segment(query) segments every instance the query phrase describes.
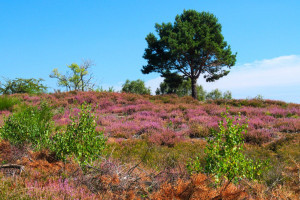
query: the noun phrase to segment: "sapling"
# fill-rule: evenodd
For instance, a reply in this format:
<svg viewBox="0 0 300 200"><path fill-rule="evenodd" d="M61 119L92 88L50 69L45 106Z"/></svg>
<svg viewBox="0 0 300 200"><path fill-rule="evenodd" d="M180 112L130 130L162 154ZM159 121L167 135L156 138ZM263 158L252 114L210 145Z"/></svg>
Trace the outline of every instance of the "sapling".
<svg viewBox="0 0 300 200"><path fill-rule="evenodd" d="M56 154L56 156L64 161L66 160L68 156L74 156L76 161L81 165L89 164L100 156L105 148L106 144L106 139L103 134L103 132L97 132L95 128L96 128L95 116L91 111L91 107L87 105L82 105L81 110L77 117L71 117L72 122L67 126L67 131L58 133L52 138L53 144L52 142L51 148Z"/></svg>
<svg viewBox="0 0 300 200"><path fill-rule="evenodd" d="M227 180L227 185L232 182L236 183L243 178L246 178L250 180L255 180L259 179L263 172L268 166L268 162L255 161L249 158L244 155L244 141L243 134L246 134L248 125L246 124L240 124L241 119L240 116L236 117L234 116L230 118L228 112L222 114L223 120L219 122L219 132L214 131L211 138L207 141L208 143L205 149L206 156L204 157L205 163L204 167L201 163L201 159L198 157L187 164L188 171L192 173L196 172L197 173L203 172L212 175L217 183L221 183L223 180Z"/></svg>

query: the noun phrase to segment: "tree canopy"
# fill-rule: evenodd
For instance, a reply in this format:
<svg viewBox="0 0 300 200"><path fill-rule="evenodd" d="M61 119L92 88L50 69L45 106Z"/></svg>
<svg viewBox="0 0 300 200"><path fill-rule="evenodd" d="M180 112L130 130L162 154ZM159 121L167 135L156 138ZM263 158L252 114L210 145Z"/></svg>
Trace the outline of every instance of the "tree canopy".
<svg viewBox="0 0 300 200"><path fill-rule="evenodd" d="M228 74L230 68L236 63L236 54L233 54L230 47L225 40L221 32L221 25L213 14L206 12L198 12L194 10L184 10L183 14L176 16L174 24L168 23L156 24L155 27L158 37L151 33L147 35L146 40L148 44L143 57L148 61L147 65L142 67L142 73L146 74L154 72L158 72L163 76L169 73L179 73L182 77L191 79L192 97L197 98L196 84L197 80L202 73L207 82L212 82ZM227 70L224 69L226 66Z"/></svg>
<svg viewBox="0 0 300 200"><path fill-rule="evenodd" d="M16 78L12 80L10 79L5 79L5 83L0 83L0 94L9 94L20 93L37 94L46 92L47 88L47 87L40 82L44 81L43 79L39 79L31 78L27 79L21 78Z"/></svg>
<svg viewBox="0 0 300 200"><path fill-rule="evenodd" d="M51 78L55 78L58 79L58 85L62 87L65 87L67 91L75 90L76 91L80 90L81 91L85 91L93 89L94 85L92 82L93 77L89 71L88 71L91 67L93 65L91 61L87 60L82 62L84 63L81 65L75 64L77 63L71 63L73 64L67 66L71 71L71 75L70 72L69 72L64 75L60 73L59 73L57 68L54 69L50 75Z"/></svg>
<svg viewBox="0 0 300 200"><path fill-rule="evenodd" d="M146 88L144 81L143 81L139 79L135 81L132 81L126 80L125 84L123 84L122 88L122 92L132 93L139 94L150 94L150 88Z"/></svg>

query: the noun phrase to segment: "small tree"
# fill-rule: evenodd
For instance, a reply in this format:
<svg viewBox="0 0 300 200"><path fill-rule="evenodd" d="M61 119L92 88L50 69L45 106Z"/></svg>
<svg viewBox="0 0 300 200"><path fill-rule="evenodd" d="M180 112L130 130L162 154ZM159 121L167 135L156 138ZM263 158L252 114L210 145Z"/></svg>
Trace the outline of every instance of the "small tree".
<svg viewBox="0 0 300 200"><path fill-rule="evenodd" d="M215 90L210 91L212 92L207 93L205 98L207 99L205 100L212 100L223 99L228 100L232 99L232 96L231 91L225 91L222 95L222 93L219 89L215 89Z"/></svg>
<svg viewBox="0 0 300 200"><path fill-rule="evenodd" d="M197 99L201 101L205 101L206 99L206 93L207 93L204 89L202 85L197 85L197 89L196 87L197 93Z"/></svg>
<svg viewBox="0 0 300 200"><path fill-rule="evenodd" d="M246 178L254 180L258 179L262 174L263 170L267 168L267 162L255 161L245 157L244 152L244 140L243 136L247 131L247 124L239 124L240 118L235 121L235 117L229 118L228 114L221 114L224 120L219 122L219 132L214 132L211 139L208 140L208 144L205 149L206 156L205 158L206 162L204 167L201 167L200 160L201 159L197 159L191 162L187 165L189 171L198 173L200 172L204 172L209 174L213 174L217 182L221 182L224 179L228 181L227 185L234 180L236 182L242 178Z"/></svg>
<svg viewBox="0 0 300 200"><path fill-rule="evenodd" d="M223 93L223 99L229 100L232 99L232 93L229 91L227 91Z"/></svg>
<svg viewBox="0 0 300 200"><path fill-rule="evenodd" d="M151 93L150 88L146 88L144 81L143 81L139 79L135 81L132 81L126 80L125 84L123 84L122 88L122 92L132 93L139 94L149 94Z"/></svg>
<svg viewBox="0 0 300 200"><path fill-rule="evenodd" d="M49 137L53 129L53 122L52 120L53 114L51 110L47 103L43 102L38 106L40 107L22 106L20 111L14 113L5 119L3 127L0 127L0 136L4 139L9 140L12 144L25 146L25 144L29 144L36 149L46 148L49 142Z"/></svg>
<svg viewBox="0 0 300 200"><path fill-rule="evenodd" d="M82 165L89 164L101 156L105 147L106 143L106 139L103 134L103 132L98 132L95 130L96 126L95 117L93 113L91 113L91 107L86 105L82 105L81 111L77 117L71 117L72 121L67 127L66 131L55 134L52 139L53 141L50 147L53 152L55 152L57 157L65 161L68 156L74 156L78 163Z"/></svg>
<svg viewBox="0 0 300 200"><path fill-rule="evenodd" d="M39 79L31 78L29 79L17 78L12 80L10 79L5 79L5 83L1 84L0 82L0 94L11 94L20 93L37 94L46 92L47 88L46 86L41 83L41 82L45 81L43 79Z"/></svg>
<svg viewBox="0 0 300 200"><path fill-rule="evenodd" d="M71 75L69 72L65 75L59 73L57 68L54 69L50 75L51 78L55 78L58 79L58 85L62 87L65 87L67 91L75 90L76 91L85 91L93 89L94 85L96 84L92 83L93 76L88 71L91 67L93 65L91 61L85 60L87 61L83 61L83 64L79 66L78 64L74 63L70 65L66 66L71 70Z"/></svg>
<svg viewBox="0 0 300 200"><path fill-rule="evenodd" d="M142 73L146 74L156 72L163 74L170 72L175 73L179 73L182 77L191 79L191 85L192 97L196 99L197 97L196 83L200 75L203 74L207 82L212 82L226 75L230 72L224 69L225 67L230 68L236 63L236 54L232 54L230 46L228 46L221 32L221 25L213 14L206 12L198 12L194 10L184 10L183 14L176 16L174 24L170 23L155 24L156 31L158 34L158 38L152 33L147 35L146 40L148 44L143 57L147 60L148 64L143 66Z"/></svg>
<svg viewBox="0 0 300 200"><path fill-rule="evenodd" d="M206 95L206 99L209 100L213 100L220 99L224 98L222 96L222 92L218 89L214 89L216 90L213 90Z"/></svg>

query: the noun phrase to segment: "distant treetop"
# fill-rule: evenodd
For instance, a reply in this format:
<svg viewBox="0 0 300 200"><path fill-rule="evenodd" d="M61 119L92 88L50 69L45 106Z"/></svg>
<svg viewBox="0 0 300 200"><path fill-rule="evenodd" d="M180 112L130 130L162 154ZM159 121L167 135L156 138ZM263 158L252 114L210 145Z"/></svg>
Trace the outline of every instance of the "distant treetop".
<svg viewBox="0 0 300 200"><path fill-rule="evenodd" d="M123 84L122 88L122 92L132 93L139 94L149 94L151 93L150 88L146 88L144 81L143 81L139 79L135 81L132 81L126 80L125 84Z"/></svg>
<svg viewBox="0 0 300 200"><path fill-rule="evenodd" d="M67 66L71 71L71 73L69 72L64 75L64 74L59 73L57 68L54 69L50 75L50 78L54 78L58 79L58 86L65 87L67 91L73 91L71 90L80 91L86 91L91 90L94 88L95 84L92 82L93 78L92 74L88 71L91 67L93 64L90 60L86 60L82 62L84 63L80 65L73 63L72 64Z"/></svg>
<svg viewBox="0 0 300 200"><path fill-rule="evenodd" d="M33 78L27 79L22 78L8 79L6 77L5 82L6 83L1 83L0 81L0 94L9 94L22 93L35 94L44 93L47 91L47 87L40 82L45 81L42 79L37 79Z"/></svg>

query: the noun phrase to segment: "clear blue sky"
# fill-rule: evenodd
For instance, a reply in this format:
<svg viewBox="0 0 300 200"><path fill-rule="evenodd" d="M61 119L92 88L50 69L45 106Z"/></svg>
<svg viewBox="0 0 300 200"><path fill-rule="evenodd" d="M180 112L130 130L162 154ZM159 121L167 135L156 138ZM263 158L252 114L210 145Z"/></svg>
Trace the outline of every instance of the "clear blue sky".
<svg viewBox="0 0 300 200"><path fill-rule="evenodd" d="M257 62L261 64L268 60L272 61L277 58L284 56L292 56L288 63L292 62L294 69L300 69L300 43L300 1L296 0L285 1L281 0L266 1L252 0L239 1L235 0L187 0L183 1L177 0L129 0L125 1L117 0L84 0L80 1L74 0L0 0L0 76L11 78L21 77L26 78L44 78L46 84L52 88L57 88L56 81L48 77L54 67L63 72L67 71L66 64L80 63L82 59L92 59L96 65L92 69L98 85L119 87L127 79L134 80L140 78L149 83L157 78L160 74L143 75L140 71L141 67L146 63L142 56L146 47L145 37L149 33L154 31L154 23L173 22L176 14L181 14L184 9L194 9L198 11L208 11L216 15L222 25L222 32L226 41L230 44L233 51L238 53L236 66L236 73L247 73L247 70L238 69L249 65L257 68ZM288 101L300 102L300 82L295 81L281 84L282 96L278 96L276 84L264 86L260 88L254 87L246 89L232 90L234 97L243 98L257 94L261 94L267 98L280 99ZM284 61L276 67L283 69L286 65ZM288 80L294 78L284 77ZM221 88L230 90L232 88ZM248 95L245 90L249 91Z"/></svg>

